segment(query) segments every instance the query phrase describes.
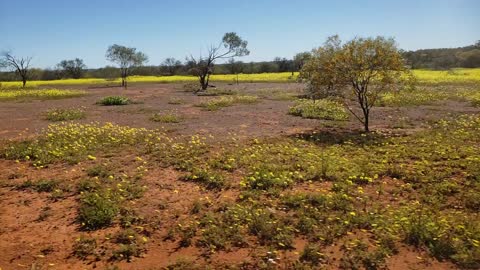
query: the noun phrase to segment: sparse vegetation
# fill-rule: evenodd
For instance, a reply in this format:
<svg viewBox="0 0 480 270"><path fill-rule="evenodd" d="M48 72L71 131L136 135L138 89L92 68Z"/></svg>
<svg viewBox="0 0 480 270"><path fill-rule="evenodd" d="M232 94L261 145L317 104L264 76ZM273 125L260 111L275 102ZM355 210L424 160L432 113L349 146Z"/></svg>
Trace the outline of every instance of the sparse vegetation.
<svg viewBox="0 0 480 270"><path fill-rule="evenodd" d="M22 5L22 23L6 18L6 29L17 27L17 35L7 35L7 43L20 39L23 53L35 53L35 63L53 68L31 67L31 57L15 57L8 52L0 52L0 184L0 267L12 269L226 269L230 270L399 269L480 269L480 65L480 42L466 47L408 52L398 48L393 37L354 37L346 43L332 35L322 46L289 59L279 54L272 61L252 62L268 56L258 53L267 50L271 54L279 50L276 46L302 43L298 37L310 27L294 16L302 13L307 18L322 18L320 4L309 3L308 8L294 9L298 3L288 6L295 12L272 8L291 28L299 29L295 40L270 38L270 43L261 44L258 37L281 37L267 31L253 38L257 52L244 62L240 57L249 55L248 42L234 32L227 32L219 42L205 48L202 40L214 34L211 23L255 27L258 15L238 20L242 9L253 5L212 3L195 3L196 13L185 10L181 25L190 25L188 33L166 29L177 24L168 23L154 35L158 43L139 40L149 26L148 15L171 20L180 9L159 13L158 8L127 10L134 3L109 5L109 16L101 16L102 6L88 27L117 15L117 42L137 43L155 58L147 67L148 56L138 49L115 44L103 49L92 42L103 28L76 29L69 44L76 45L74 37L92 33L78 45L106 53L105 58L116 66L91 68L99 62L86 53L70 48L90 62L75 57L61 56L71 60L51 59L40 50L43 45L64 54L61 40L28 42L32 30L26 26L37 15L28 8L44 5ZM167 47L171 34L182 34L195 46L184 62L161 54L178 52ZM59 27L46 27L55 16L43 16L40 25L54 34L82 17L61 7L73 19ZM379 5L360 5L363 11L344 4L344 13L375 17L367 12ZM215 21L220 8L227 18ZM467 14L450 23L474 18ZM452 27L469 34L473 28ZM418 70L417 68L450 68L443 70ZM381 18L389 6L382 5ZM145 20L136 20L139 14L146 15ZM434 9L444 15L446 9Z"/></svg>
<svg viewBox="0 0 480 270"><path fill-rule="evenodd" d="M98 104L106 106L110 106L127 105L131 103L131 101L129 98L122 96L108 96L103 98L97 102Z"/></svg>
<svg viewBox="0 0 480 270"><path fill-rule="evenodd" d="M222 97L211 99L205 102L200 103L198 106L203 108L206 110L211 111L215 111L225 107L233 106L235 104L249 104L257 102L258 98L255 96L250 96L246 95L240 96L241 95L237 96L232 96Z"/></svg>
<svg viewBox="0 0 480 270"><path fill-rule="evenodd" d="M155 122L166 123L178 123L182 121L181 117L174 113L156 113L152 115L150 119Z"/></svg>
<svg viewBox="0 0 480 270"><path fill-rule="evenodd" d="M337 102L325 99L313 101L311 100L300 100L295 103L297 104L289 108L289 114L306 118L341 121L349 119L349 115L342 105Z"/></svg>
<svg viewBox="0 0 480 270"><path fill-rule="evenodd" d="M86 114L83 108L74 108L70 109L51 109L46 112L46 118L47 120L55 122L60 121L64 121L82 119L86 117Z"/></svg>
<svg viewBox="0 0 480 270"><path fill-rule="evenodd" d="M168 102L168 104L176 105L180 105L185 103L185 100L184 100L180 98L171 98Z"/></svg>

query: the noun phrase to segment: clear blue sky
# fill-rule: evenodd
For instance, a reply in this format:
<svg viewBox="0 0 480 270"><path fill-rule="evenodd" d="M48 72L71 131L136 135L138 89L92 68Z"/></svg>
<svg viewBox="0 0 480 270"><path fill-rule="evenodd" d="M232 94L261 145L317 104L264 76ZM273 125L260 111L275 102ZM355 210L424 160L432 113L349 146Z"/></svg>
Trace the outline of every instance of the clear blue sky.
<svg viewBox="0 0 480 270"><path fill-rule="evenodd" d="M37 67L52 67L63 59L83 58L88 67L94 68L108 65L104 55L108 46L115 43L138 48L149 56L149 64L158 65L165 57L174 57L183 61L188 54L199 55L208 45L219 42L225 32L234 31L249 42L251 55L240 60L247 61L271 60L276 56L291 58L295 53L309 50L322 44L327 36L338 34L344 39L360 36L382 35L395 37L400 47L407 50L423 48L456 47L472 44L480 38L480 0L474 0L332 0L328 1L316 0L202 0L83 0L79 1L71 0L0 0L0 51L9 50L20 56L33 56L33 65Z"/></svg>

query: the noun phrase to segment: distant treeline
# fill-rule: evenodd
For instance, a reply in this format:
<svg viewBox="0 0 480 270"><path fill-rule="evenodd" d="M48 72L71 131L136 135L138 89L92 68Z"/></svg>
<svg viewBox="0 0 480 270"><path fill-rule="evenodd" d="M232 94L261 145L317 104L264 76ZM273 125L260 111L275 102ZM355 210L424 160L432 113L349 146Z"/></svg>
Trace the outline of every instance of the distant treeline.
<svg viewBox="0 0 480 270"><path fill-rule="evenodd" d="M235 74L242 73L246 74L259 73L294 72L298 71L293 60L289 60L285 58L279 58L275 60L267 62L248 62L248 63L237 61L215 65L214 70L214 74ZM132 68L130 75L155 76L184 75L190 75L190 66L188 62L173 66L166 66L162 65L156 66L143 66ZM121 70L117 67L107 66L106 67L95 69L85 69L82 75L85 78L118 78ZM45 69L31 68L29 76L30 80L52 80L66 78L64 72L54 69ZM12 81L19 80L18 76L15 75L15 72L0 72L0 81Z"/></svg>
<svg viewBox="0 0 480 270"><path fill-rule="evenodd" d="M402 53L410 67L414 69L431 69L442 70L460 67L467 68L475 68L480 67L480 41L474 45L457 48L427 49L412 51L406 51ZM298 61L285 58L277 57L272 61L256 62L228 61L228 63L218 64L214 66L214 74L235 74L242 73L246 74L259 73L292 72L297 72L301 66ZM169 65L147 66L135 67L129 75L156 76L183 75L190 75L191 66L189 62L182 63L170 57ZM63 71L56 69L45 69L31 68L29 76L30 80L52 80L64 78L68 78ZM120 73L120 69L116 67L106 66L106 67L95 69L84 69L81 77L90 78L117 78ZM20 78L13 72L0 72L0 81L14 81Z"/></svg>
<svg viewBox="0 0 480 270"><path fill-rule="evenodd" d="M447 69L463 67L464 68L475 68L480 67L480 41L473 45L464 47L454 48L429 49L425 49L414 51L408 51L403 53L405 59L406 59L409 66L414 69Z"/></svg>

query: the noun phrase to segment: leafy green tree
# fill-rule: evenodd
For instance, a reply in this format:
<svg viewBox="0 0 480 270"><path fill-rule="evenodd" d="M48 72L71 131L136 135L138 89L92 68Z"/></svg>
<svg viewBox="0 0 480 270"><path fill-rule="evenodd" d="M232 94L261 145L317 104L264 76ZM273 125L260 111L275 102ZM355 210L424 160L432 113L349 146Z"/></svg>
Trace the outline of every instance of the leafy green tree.
<svg viewBox="0 0 480 270"><path fill-rule="evenodd" d="M209 85L210 76L213 72L213 68L216 60L223 59L227 59L235 57L239 57L249 55L249 51L247 48L248 42L239 37L235 32L229 32L224 35L219 45L217 46L212 45L208 50L208 55L205 57L201 57L195 58L191 56L187 58L187 64L190 68L190 73L193 75L198 77L201 88L197 92L206 90Z"/></svg>
<svg viewBox="0 0 480 270"><path fill-rule="evenodd" d="M358 114L347 105L347 109L363 124L365 131L369 132L369 118L372 107L375 105L380 94L397 86L403 75L408 73L404 60L394 40L382 37L370 38L355 38L343 44L338 36L331 36L322 47L313 50L311 59L305 63L301 71L300 77L306 80L311 88L311 92L323 97L332 95L344 97L352 93L363 114Z"/></svg>
<svg viewBox="0 0 480 270"><path fill-rule="evenodd" d="M302 53L298 53L294 56L293 60L295 71L300 71L305 63L311 58L311 53L309 52L300 52Z"/></svg>
<svg viewBox="0 0 480 270"><path fill-rule="evenodd" d="M61 73L63 77L72 78L77 79L82 77L85 71L86 67L82 59L76 58L72 60L64 60L57 64L57 68Z"/></svg>
<svg viewBox="0 0 480 270"><path fill-rule="evenodd" d="M130 71L133 67L142 65L148 61L148 57L143 53L136 50L136 48L125 47L125 46L115 44L110 46L107 50L106 56L107 60L108 60L119 65L121 71L122 85L123 87L127 88L127 80Z"/></svg>

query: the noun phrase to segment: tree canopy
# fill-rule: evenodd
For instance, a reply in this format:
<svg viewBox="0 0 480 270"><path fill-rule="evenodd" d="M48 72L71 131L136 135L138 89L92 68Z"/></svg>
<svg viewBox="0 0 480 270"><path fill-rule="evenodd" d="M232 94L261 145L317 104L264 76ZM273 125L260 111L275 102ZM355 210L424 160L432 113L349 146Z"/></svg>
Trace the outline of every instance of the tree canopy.
<svg viewBox="0 0 480 270"><path fill-rule="evenodd" d="M127 77L129 76L129 72L132 67L144 65L143 64L148 61L148 57L144 53L139 51L135 48L127 47L120 45L115 44L110 46L107 50L106 56L107 60L108 60L120 66L121 72L122 82L122 86L127 87Z"/></svg>
<svg viewBox="0 0 480 270"><path fill-rule="evenodd" d="M72 60L64 60L57 64L57 67L61 72L62 77L72 78L77 79L82 77L86 67L82 59L76 58Z"/></svg>
<svg viewBox="0 0 480 270"><path fill-rule="evenodd" d="M224 34L222 40L218 46L211 45L208 51L207 56L203 57L201 56L197 58L190 56L187 60L187 66L190 66L190 72L199 78L201 89L199 90L206 90L209 84L209 77L213 72L213 68L216 60L221 59L227 59L235 57L247 56L250 52L247 48L248 42L244 40L240 37L234 32L229 32Z"/></svg>
<svg viewBox="0 0 480 270"><path fill-rule="evenodd" d="M313 50L311 58L303 66L300 76L308 82L309 92L318 97L325 97L334 96L345 97L351 92L361 109L363 114L358 114L348 106L347 107L357 119L363 123L365 131L369 131L369 117L371 108L375 105L379 94L395 87L403 74L408 72L403 58L394 40L382 37L370 38L355 38L343 44L338 36L331 36L323 46Z"/></svg>

